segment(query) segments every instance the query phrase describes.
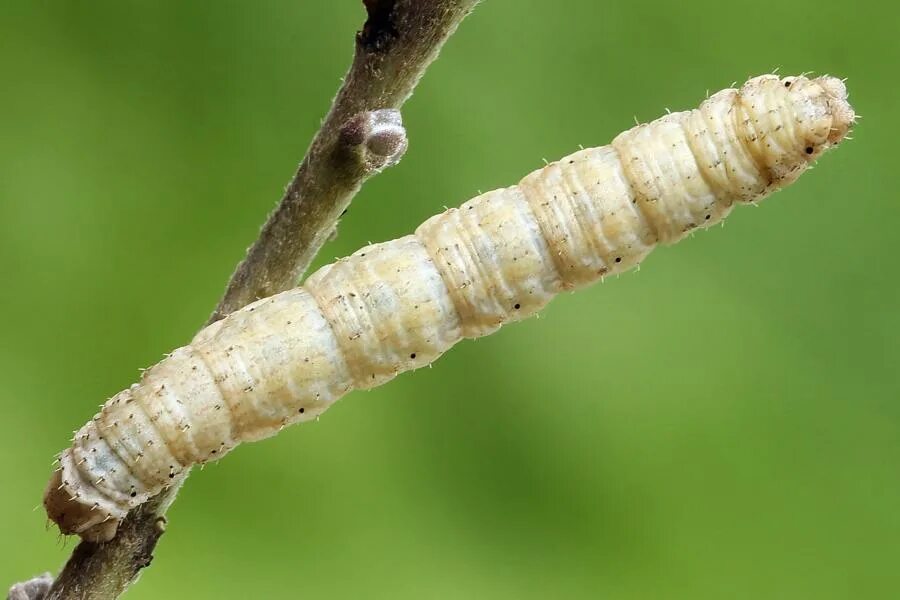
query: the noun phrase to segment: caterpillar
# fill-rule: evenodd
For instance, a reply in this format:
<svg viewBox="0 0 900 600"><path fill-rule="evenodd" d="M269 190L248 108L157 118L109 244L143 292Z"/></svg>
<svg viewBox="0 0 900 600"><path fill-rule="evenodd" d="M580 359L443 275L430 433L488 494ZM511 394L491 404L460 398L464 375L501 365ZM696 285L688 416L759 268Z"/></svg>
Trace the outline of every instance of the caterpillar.
<svg viewBox="0 0 900 600"><path fill-rule="evenodd" d="M113 396L74 437L72 446L62 452L43 499L46 512L64 534L77 534L90 541L109 540L128 511L186 475L189 466L218 459L242 442L270 437L287 425L316 418L347 391L379 386L402 372L427 365L461 339L487 335L506 323L534 314L559 292L578 288L637 265L655 245L676 243L694 229L720 222L736 204L756 201L795 180L823 152L843 139L856 119L842 80L827 76L816 78L763 75L709 97L695 110L673 113L620 134L607 146L581 150L526 176L516 186L490 191L425 221L412 235L366 247L313 273L302 286L255 302L200 331L192 341L143 373L139 382Z"/></svg>

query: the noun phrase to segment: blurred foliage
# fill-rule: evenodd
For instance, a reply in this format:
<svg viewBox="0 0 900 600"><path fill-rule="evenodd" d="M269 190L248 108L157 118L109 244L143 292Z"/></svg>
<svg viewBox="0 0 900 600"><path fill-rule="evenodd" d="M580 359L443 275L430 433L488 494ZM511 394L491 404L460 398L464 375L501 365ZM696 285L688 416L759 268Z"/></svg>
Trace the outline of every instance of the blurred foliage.
<svg viewBox="0 0 900 600"><path fill-rule="evenodd" d="M697 105L706 92L779 67L784 74L812 70L846 76L855 107L865 117L851 142L824 158L817 169L757 209L738 209L725 226L651 255L640 271L557 300L542 315L478 342L464 342L435 365L368 393L354 393L314 423L240 450L192 477L170 514L171 526L154 563L128 598L324 597L329 598L880 598L897 592L900 548L900 350L897 121L898 8L871 0L755 3L487 0L454 36L404 111L412 143L404 162L368 183L321 260L410 232L421 220L482 190L513 183L530 170L577 147L604 144L634 121ZM60 565L73 546L47 531L39 501L53 455L102 402L169 350L188 341L212 309L229 274L284 188L349 64L353 34L365 16L360 1L156 2L98 0L88 3L6 1L0 4L0 305L4 319L0 359L2 507L0 581L5 585Z"/></svg>

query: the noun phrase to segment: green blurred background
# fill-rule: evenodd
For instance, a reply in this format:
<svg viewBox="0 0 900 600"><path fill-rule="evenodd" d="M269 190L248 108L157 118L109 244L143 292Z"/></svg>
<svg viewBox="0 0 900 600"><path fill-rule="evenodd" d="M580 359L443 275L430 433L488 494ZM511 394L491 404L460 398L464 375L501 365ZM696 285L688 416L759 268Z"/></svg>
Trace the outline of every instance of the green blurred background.
<svg viewBox="0 0 900 600"><path fill-rule="evenodd" d="M315 422L247 447L192 477L170 514L171 528L131 598L315 597L320 598L887 598L900 590L900 369L898 149L898 8L877 2L648 3L583 0L486 0L450 42L404 110L412 145L404 161L367 184L321 260L409 232L425 218L485 190L513 183L527 172L582 145L603 145L634 121L697 105L706 93L778 67L786 74L810 70L845 75L861 121L853 141L825 157L814 171L758 209L738 209L725 226L653 254L637 272L557 300L542 315L475 343L463 343L434 365L372 392L352 394ZM7 0L0 5L0 340L1 585L59 567L74 545L46 529L39 501L54 455L106 397L126 386L165 352L188 341L213 307L227 278L293 172L350 62L353 33L365 18L361 1L169 2L103 1L76 3Z"/></svg>

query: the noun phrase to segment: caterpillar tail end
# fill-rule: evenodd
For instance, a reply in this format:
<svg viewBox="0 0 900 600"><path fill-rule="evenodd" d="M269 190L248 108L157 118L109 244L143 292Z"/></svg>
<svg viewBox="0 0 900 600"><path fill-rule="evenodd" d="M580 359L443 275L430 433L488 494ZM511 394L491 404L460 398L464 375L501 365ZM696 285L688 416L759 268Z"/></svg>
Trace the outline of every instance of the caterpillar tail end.
<svg viewBox="0 0 900 600"><path fill-rule="evenodd" d="M43 504L49 518L56 524L63 535L78 534L83 540L96 543L110 541L115 535L121 519L114 517L100 509L96 502L85 502L71 493L67 484L63 478L64 469L58 469L52 474L44 493Z"/></svg>
<svg viewBox="0 0 900 600"><path fill-rule="evenodd" d="M844 139L856 122L857 116L848 101L848 91L842 79L825 75L813 80L825 91L830 112L832 116L832 125L828 140L829 145L835 145Z"/></svg>

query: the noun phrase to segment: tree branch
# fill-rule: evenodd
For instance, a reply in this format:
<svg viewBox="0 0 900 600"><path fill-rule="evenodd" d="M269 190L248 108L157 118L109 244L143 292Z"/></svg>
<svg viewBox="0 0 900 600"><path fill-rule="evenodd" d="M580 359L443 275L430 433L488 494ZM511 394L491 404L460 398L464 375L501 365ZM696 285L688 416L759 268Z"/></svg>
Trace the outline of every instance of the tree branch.
<svg viewBox="0 0 900 600"><path fill-rule="evenodd" d="M367 178L398 161L405 150L407 142L398 111L449 37L480 0L363 0L369 17L357 36L354 60L322 126L317 133L275 212L270 215L258 238L232 276L224 295L207 323L215 321L256 300L294 287L320 248L333 233L340 217ZM173 486L132 511L119 527L116 537L105 543L81 542L45 596L46 578L15 585L9 593L28 593L31 599L113 599L121 595L151 561L154 549L165 528L165 512L174 500L179 486Z"/></svg>

